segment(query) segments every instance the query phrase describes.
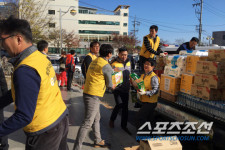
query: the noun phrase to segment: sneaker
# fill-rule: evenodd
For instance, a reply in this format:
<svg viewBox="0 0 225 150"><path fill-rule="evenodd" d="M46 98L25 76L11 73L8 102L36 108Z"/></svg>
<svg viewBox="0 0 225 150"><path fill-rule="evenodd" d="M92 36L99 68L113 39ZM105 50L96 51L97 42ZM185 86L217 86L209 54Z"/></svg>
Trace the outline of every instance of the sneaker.
<svg viewBox="0 0 225 150"><path fill-rule="evenodd" d="M102 140L102 141L96 144L95 142L94 147L97 148L101 148L99 147L104 148L110 148L111 145L107 143L106 144L104 140Z"/></svg>
<svg viewBox="0 0 225 150"><path fill-rule="evenodd" d="M127 127L122 127L122 128L127 134L131 135L133 134L129 131Z"/></svg>
<svg viewBox="0 0 225 150"><path fill-rule="evenodd" d="M111 121L109 121L109 126L110 128L114 128L114 121L109 120Z"/></svg>

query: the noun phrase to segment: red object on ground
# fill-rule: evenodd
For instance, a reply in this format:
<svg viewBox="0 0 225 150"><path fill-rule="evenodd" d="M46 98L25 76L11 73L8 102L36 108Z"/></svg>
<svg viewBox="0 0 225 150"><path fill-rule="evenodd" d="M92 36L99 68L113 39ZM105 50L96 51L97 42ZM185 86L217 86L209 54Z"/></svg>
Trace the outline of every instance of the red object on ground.
<svg viewBox="0 0 225 150"><path fill-rule="evenodd" d="M61 86L63 86L65 82L65 86L67 86L67 80L66 71L64 71L60 73L59 80L61 80Z"/></svg>

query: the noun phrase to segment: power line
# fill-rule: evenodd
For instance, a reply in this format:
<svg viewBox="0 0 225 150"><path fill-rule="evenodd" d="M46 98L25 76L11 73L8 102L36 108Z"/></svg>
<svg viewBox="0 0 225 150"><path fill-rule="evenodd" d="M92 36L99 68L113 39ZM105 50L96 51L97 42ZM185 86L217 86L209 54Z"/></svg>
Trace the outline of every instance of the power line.
<svg viewBox="0 0 225 150"><path fill-rule="evenodd" d="M206 10L219 17L222 17L224 20L225 16L225 15L221 14L217 13L219 12L214 11L214 9L212 9L207 6L205 6Z"/></svg>
<svg viewBox="0 0 225 150"><path fill-rule="evenodd" d="M215 7L210 4L209 4L206 2L203 3L210 7L214 8L214 10L220 12L220 13L224 13L225 15L225 12L220 9L219 9Z"/></svg>
<svg viewBox="0 0 225 150"><path fill-rule="evenodd" d="M148 23L153 24L155 24L159 26L167 28L176 30L180 30L189 32L193 32L192 31L178 28L168 26L156 23L157 22L153 22L149 20L138 17L136 17L139 21ZM135 18L131 16L129 16L132 18Z"/></svg>

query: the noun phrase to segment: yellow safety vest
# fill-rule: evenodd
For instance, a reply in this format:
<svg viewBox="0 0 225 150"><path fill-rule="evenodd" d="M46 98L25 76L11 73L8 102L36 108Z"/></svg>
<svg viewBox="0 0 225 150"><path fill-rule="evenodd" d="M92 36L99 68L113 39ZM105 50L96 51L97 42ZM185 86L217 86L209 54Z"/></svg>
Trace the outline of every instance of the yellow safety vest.
<svg viewBox="0 0 225 150"><path fill-rule="evenodd" d="M92 58L92 61L96 59L97 57L95 54L94 56L91 52L86 55L89 56Z"/></svg>
<svg viewBox="0 0 225 150"><path fill-rule="evenodd" d="M116 61L111 64L112 68L115 72L117 72L125 70L125 69L130 70L130 66L131 67L130 61L126 63L126 66L124 66L124 64L117 61Z"/></svg>
<svg viewBox="0 0 225 150"><path fill-rule="evenodd" d="M144 43L143 41L142 47L140 52L140 56L142 56L146 58L154 58L155 54L150 53L146 48L144 44ZM145 36L147 37L153 50L157 51L158 47L159 47L160 39L157 35L156 40L154 44L154 39L150 37L150 35Z"/></svg>
<svg viewBox="0 0 225 150"><path fill-rule="evenodd" d="M104 94L106 89L105 84L105 79L102 70L104 66L108 64L108 61L101 57L97 57L94 61L90 62L92 63L90 64L87 72L86 77L84 88L84 93L87 94L95 96L103 97Z"/></svg>
<svg viewBox="0 0 225 150"><path fill-rule="evenodd" d="M144 81L145 89L146 91L150 91L152 90L151 83L151 78L154 76L158 76L153 72L150 74L145 76L145 77L144 79L144 74L141 75L141 77ZM153 95L150 97L146 95L142 95L140 98L142 102L155 103L158 101L159 91L158 93ZM159 82L160 84L160 79Z"/></svg>
<svg viewBox="0 0 225 150"><path fill-rule="evenodd" d="M44 129L52 124L65 112L66 108L66 106L62 98L62 97L57 81L55 74L55 72L51 63L46 57L46 56L41 53L37 50L24 59L14 70L14 71L19 67L22 65L25 65L30 67L36 70L39 75L41 79L40 89L38 95L37 102L34 114L33 119L30 124L25 127L24 126L24 131L30 133L39 131L43 129ZM15 91L13 82L11 82L11 89L13 100L15 105L15 109L16 109L15 98ZM12 77L13 79L13 74Z"/></svg>

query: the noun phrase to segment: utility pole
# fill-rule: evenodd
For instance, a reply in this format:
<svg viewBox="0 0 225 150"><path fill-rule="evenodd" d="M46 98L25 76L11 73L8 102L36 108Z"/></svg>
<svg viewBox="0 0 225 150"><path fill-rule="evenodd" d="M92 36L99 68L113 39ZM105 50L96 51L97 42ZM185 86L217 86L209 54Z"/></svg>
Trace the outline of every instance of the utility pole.
<svg viewBox="0 0 225 150"><path fill-rule="evenodd" d="M136 32L138 32L138 29L136 29L136 26L140 26L140 22L138 21L136 21L136 15L133 22L132 20L133 26L133 30L130 30L133 32L133 36L136 41ZM133 46L136 46L136 42L135 45Z"/></svg>
<svg viewBox="0 0 225 150"><path fill-rule="evenodd" d="M202 27L202 18L203 4L203 0L193 0L197 3L193 4L193 7L196 7L195 12L197 19L198 17L199 23L198 29L199 31L199 45L201 45L201 41Z"/></svg>

